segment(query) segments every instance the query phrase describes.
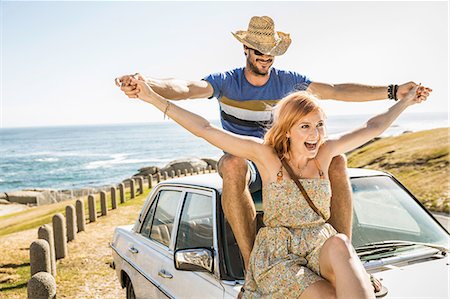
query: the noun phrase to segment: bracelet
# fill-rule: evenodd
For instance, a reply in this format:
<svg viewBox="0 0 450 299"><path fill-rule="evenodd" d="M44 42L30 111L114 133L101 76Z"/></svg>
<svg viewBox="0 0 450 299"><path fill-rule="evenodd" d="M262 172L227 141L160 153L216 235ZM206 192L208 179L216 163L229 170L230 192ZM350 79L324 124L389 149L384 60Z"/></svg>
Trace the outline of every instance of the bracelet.
<svg viewBox="0 0 450 299"><path fill-rule="evenodd" d="M169 109L170 103L170 101L167 101L167 104L164 111L164 119L166 119L166 116Z"/></svg>
<svg viewBox="0 0 450 299"><path fill-rule="evenodd" d="M397 95L398 87L400 87L396 84L392 84L388 86L388 98L396 101L398 100Z"/></svg>

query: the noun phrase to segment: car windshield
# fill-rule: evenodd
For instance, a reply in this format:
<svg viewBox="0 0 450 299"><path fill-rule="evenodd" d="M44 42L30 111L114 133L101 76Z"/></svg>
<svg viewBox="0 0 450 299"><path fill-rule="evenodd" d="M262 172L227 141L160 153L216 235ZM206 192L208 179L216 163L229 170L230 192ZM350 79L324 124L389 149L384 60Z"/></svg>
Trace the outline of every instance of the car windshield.
<svg viewBox="0 0 450 299"><path fill-rule="evenodd" d="M448 233L417 203L413 197L394 180L388 176L374 176L370 177L352 178L351 182L353 191L353 231L352 242L355 248L361 247L368 244L387 241L396 240L424 243L429 243L448 247L450 240Z"/></svg>

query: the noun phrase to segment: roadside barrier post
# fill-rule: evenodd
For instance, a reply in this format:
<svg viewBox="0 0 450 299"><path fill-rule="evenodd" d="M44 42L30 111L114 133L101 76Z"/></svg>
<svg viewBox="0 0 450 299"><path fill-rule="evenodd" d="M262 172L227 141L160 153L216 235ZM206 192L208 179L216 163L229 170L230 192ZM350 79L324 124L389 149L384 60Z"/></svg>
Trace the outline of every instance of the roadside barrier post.
<svg viewBox="0 0 450 299"><path fill-rule="evenodd" d="M190 175L193 175L194 173L194 169L192 167L190 170Z"/></svg>
<svg viewBox="0 0 450 299"><path fill-rule="evenodd" d="M167 180L168 178L168 173L166 172L164 172L163 176L163 180Z"/></svg>
<svg viewBox="0 0 450 299"><path fill-rule="evenodd" d="M179 168L177 171L177 177L181 177L181 171Z"/></svg>
<svg viewBox="0 0 450 299"><path fill-rule="evenodd" d="M90 223L93 222L95 222L97 220L96 207L96 202L94 197L92 194L88 196L88 203L89 215L89 219Z"/></svg>
<svg viewBox="0 0 450 299"><path fill-rule="evenodd" d="M143 177L138 177L137 180L139 188L139 194L143 194L144 192L144 182Z"/></svg>
<svg viewBox="0 0 450 299"><path fill-rule="evenodd" d="M60 259L65 257L67 254L67 242L66 229L65 224L64 217L62 214L58 213L59 214L55 214L52 218L53 229L54 235L55 255L56 259Z"/></svg>
<svg viewBox="0 0 450 299"><path fill-rule="evenodd" d="M148 175L147 177L148 181L148 189L151 189L153 187L152 184L152 175Z"/></svg>
<svg viewBox="0 0 450 299"><path fill-rule="evenodd" d="M209 173L212 173L212 166L210 165L208 165L208 169Z"/></svg>
<svg viewBox="0 0 450 299"><path fill-rule="evenodd" d="M206 167L203 167L202 170L203 174L206 174Z"/></svg>
<svg viewBox="0 0 450 299"><path fill-rule="evenodd" d="M130 199L136 198L135 197L135 181L132 177L130 180L129 178L130 190Z"/></svg>
<svg viewBox="0 0 450 299"><path fill-rule="evenodd" d="M112 187L110 188L111 198L111 203L112 209L117 209L117 205L116 192L116 187Z"/></svg>
<svg viewBox="0 0 450 299"><path fill-rule="evenodd" d="M46 241L49 244L50 254L51 274L55 277L56 277L56 259L55 255L54 238L53 231L50 225L44 225L38 228L38 239L42 239Z"/></svg>
<svg viewBox="0 0 450 299"><path fill-rule="evenodd" d="M39 239L32 242L30 246L30 268L31 276L39 272L47 272L51 274L50 248L48 242L42 239Z"/></svg>
<svg viewBox="0 0 450 299"><path fill-rule="evenodd" d="M125 201L125 187L123 183L121 183L117 186L119 187L119 192L120 202L122 205Z"/></svg>
<svg viewBox="0 0 450 299"><path fill-rule="evenodd" d="M85 220L84 201L79 199L76 202L76 211L77 217L76 215L77 225L77 230L78 232L85 231Z"/></svg>
<svg viewBox="0 0 450 299"><path fill-rule="evenodd" d="M188 170L186 169L184 169L184 176L187 176L188 174Z"/></svg>
<svg viewBox="0 0 450 299"><path fill-rule="evenodd" d="M75 239L76 235L76 225L75 210L73 206L74 205L67 205L65 209L66 213L66 217L67 237L67 242L69 242Z"/></svg>
<svg viewBox="0 0 450 299"><path fill-rule="evenodd" d="M56 299L56 282L54 277L50 274L46 272L40 272L33 275L28 282L27 287L27 299L35 299L37 298L42 299Z"/></svg>
<svg viewBox="0 0 450 299"><path fill-rule="evenodd" d="M161 179L161 174L159 171L156 176L157 182L158 183L160 183L162 178Z"/></svg>
<svg viewBox="0 0 450 299"><path fill-rule="evenodd" d="M171 170L170 175L171 178L174 178L175 176L175 171L173 170Z"/></svg>
<svg viewBox="0 0 450 299"><path fill-rule="evenodd" d="M107 206L106 197L106 193L105 191L101 191L100 194L101 213L102 216L106 216L107 214Z"/></svg>

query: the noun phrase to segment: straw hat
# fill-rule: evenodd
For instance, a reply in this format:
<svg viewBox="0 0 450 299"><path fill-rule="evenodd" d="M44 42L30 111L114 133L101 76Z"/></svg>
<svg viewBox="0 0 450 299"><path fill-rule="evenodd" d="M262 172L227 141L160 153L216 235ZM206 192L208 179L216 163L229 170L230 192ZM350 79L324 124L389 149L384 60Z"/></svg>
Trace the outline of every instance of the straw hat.
<svg viewBox="0 0 450 299"><path fill-rule="evenodd" d="M278 31L277 33L274 28L274 22L270 17L266 16L259 17L255 16L250 19L247 31L240 31L232 32L233 36L249 48L255 49L264 54L276 56L283 55L288 48L291 42L289 34Z"/></svg>

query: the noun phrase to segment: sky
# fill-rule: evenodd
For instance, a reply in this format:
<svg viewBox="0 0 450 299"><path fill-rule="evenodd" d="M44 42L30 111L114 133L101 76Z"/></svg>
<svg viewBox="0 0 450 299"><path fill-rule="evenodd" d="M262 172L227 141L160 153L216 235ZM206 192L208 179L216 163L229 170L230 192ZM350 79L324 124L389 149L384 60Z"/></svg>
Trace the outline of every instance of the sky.
<svg viewBox="0 0 450 299"><path fill-rule="evenodd" d="M85 1L73 2L1 1L1 103L0 128L147 122L163 120L163 114L146 103L128 99L114 84L114 77L139 72L149 77L199 80L209 74L244 66L245 60L242 45L232 36L231 31L246 30L251 16L269 15L274 19L276 30L291 33L292 43L286 54L275 59L274 67L298 72L317 82L385 85L413 81L433 88L433 94L426 103L409 108L408 112L448 112L449 52L448 33L448 2L402 2L337 1L257 2L124 2L112 1L93 2ZM335 101L323 101L322 105L328 115L344 114L374 114L385 110L393 103L387 100L368 103L346 103ZM218 103L215 99L184 100L180 105L209 119L219 119Z"/></svg>

